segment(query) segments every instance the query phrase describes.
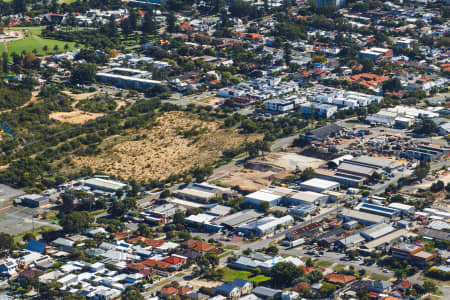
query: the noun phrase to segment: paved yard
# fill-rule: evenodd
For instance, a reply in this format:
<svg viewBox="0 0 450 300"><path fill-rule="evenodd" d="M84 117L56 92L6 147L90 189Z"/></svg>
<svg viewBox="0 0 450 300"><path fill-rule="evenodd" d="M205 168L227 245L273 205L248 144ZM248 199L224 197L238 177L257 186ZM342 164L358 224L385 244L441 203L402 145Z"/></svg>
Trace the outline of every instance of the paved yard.
<svg viewBox="0 0 450 300"><path fill-rule="evenodd" d="M5 232L14 235L20 234L20 233L31 230L33 228L32 217L33 213L38 212L34 209L25 207L10 207L12 208L5 209L0 212L0 232ZM34 224L35 228L45 225L55 227L56 230L59 226L43 221L34 218Z"/></svg>

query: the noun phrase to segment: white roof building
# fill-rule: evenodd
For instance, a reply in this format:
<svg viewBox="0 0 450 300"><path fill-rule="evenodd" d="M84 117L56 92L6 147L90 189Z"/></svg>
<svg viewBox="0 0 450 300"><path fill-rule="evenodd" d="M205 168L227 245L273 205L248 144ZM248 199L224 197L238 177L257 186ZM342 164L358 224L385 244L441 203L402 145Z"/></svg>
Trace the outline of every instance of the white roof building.
<svg viewBox="0 0 450 300"><path fill-rule="evenodd" d="M244 199L246 203L249 203L253 205L259 207L263 202L268 203L269 207L272 207L278 205L281 201L283 197L283 196L275 194L272 191L268 190L261 190L256 192L255 192L245 196Z"/></svg>
<svg viewBox="0 0 450 300"><path fill-rule="evenodd" d="M340 187L340 185L338 182L321 179L317 178L313 178L308 180L301 183L300 184L300 188L303 190L315 192L319 193L327 191L338 191Z"/></svg>

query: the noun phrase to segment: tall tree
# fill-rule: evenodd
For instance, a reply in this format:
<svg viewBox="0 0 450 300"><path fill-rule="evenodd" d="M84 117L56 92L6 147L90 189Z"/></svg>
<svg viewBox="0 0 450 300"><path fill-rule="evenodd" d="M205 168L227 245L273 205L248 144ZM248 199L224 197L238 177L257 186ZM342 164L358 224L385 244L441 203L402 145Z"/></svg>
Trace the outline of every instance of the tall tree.
<svg viewBox="0 0 450 300"><path fill-rule="evenodd" d="M129 25L131 30L134 31L137 29L137 15L134 9L131 9L129 14L128 21Z"/></svg>
<svg viewBox="0 0 450 300"><path fill-rule="evenodd" d="M155 34L156 32L156 25L154 21L152 10L149 10L144 16L142 30L145 34Z"/></svg>

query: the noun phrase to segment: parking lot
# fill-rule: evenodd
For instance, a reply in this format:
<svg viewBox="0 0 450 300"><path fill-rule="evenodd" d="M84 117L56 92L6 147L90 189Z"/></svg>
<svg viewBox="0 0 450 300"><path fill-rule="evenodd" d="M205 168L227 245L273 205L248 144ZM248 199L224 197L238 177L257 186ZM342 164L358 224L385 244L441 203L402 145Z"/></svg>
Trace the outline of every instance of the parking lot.
<svg viewBox="0 0 450 300"><path fill-rule="evenodd" d="M25 207L12 207L3 209L0 213L0 232L4 232L12 235L16 235L29 230L33 229L33 224L32 215L38 213L36 209ZM45 225L55 227L56 230L60 227L49 222L42 221L38 219L34 219L34 224L35 228L37 228Z"/></svg>

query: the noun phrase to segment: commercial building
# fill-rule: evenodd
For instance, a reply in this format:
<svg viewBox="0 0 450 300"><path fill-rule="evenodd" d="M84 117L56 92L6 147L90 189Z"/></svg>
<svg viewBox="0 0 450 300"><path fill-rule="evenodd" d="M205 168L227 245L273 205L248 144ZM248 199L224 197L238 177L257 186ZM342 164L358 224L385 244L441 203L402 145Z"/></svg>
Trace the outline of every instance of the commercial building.
<svg viewBox="0 0 450 300"><path fill-rule="evenodd" d="M267 234L272 232L276 230L277 228L291 224L295 220L291 216L287 215L280 218L272 217L272 216L261 218L263 219L258 219L252 222L239 226L238 231L247 234L252 232L259 236Z"/></svg>
<svg viewBox="0 0 450 300"><path fill-rule="evenodd" d="M299 87L297 83L293 81L288 81L286 82L281 80L281 77L271 77L267 77L257 78L253 80L245 82L242 82L234 86L230 87L223 88L219 90L218 96L222 97L231 98L242 98L252 100L267 100L273 98L278 98L291 93L298 91Z"/></svg>
<svg viewBox="0 0 450 300"><path fill-rule="evenodd" d="M382 216L387 217L391 219L396 216L400 214L399 210L392 208L387 207L383 205L379 205L371 203L361 203L355 208L360 211Z"/></svg>
<svg viewBox="0 0 450 300"><path fill-rule="evenodd" d="M231 190L229 188L225 188L210 184L206 182L201 183L191 183L186 187L182 189L175 192L176 196L182 199L194 201L202 203L209 203L212 198L221 198L226 197L231 194Z"/></svg>
<svg viewBox="0 0 450 300"><path fill-rule="evenodd" d="M316 207L316 206L308 204L306 205L300 205L293 207L289 208L288 211L289 214L296 215L303 217L315 211Z"/></svg>
<svg viewBox="0 0 450 300"><path fill-rule="evenodd" d="M315 206L319 205L324 204L326 203L329 197L328 195L310 191L301 191L295 193L288 196L287 195L286 201L288 205L303 206Z"/></svg>
<svg viewBox="0 0 450 300"><path fill-rule="evenodd" d="M418 42L416 40L404 37L401 37L395 41L395 45L404 48L412 48L413 43L414 43Z"/></svg>
<svg viewBox="0 0 450 300"><path fill-rule="evenodd" d="M127 184L118 181L102 178L95 177L84 180L83 185L94 190L97 190L110 193L114 193L127 187Z"/></svg>
<svg viewBox="0 0 450 300"><path fill-rule="evenodd" d="M304 100L306 99L299 97L289 97L291 98L287 98L268 100L264 102L266 109L272 111L276 112L283 113L290 111L291 111L297 108L297 106L306 101Z"/></svg>
<svg viewBox="0 0 450 300"><path fill-rule="evenodd" d="M299 184L300 188L305 191L310 191L318 193L320 193L328 191L339 191L341 185L337 182L321 179L317 178L313 178L305 181Z"/></svg>
<svg viewBox="0 0 450 300"><path fill-rule="evenodd" d="M159 81L141 78L136 77L128 76L113 74L109 72L98 72L96 75L96 79L100 82L102 82L110 84L120 88L133 89L141 91L154 86L163 84L163 82Z"/></svg>
<svg viewBox="0 0 450 300"><path fill-rule="evenodd" d="M403 204L401 203L393 202L388 205L389 208L395 209L399 211L403 215L413 214L415 211L415 207L410 205Z"/></svg>
<svg viewBox="0 0 450 300"><path fill-rule="evenodd" d="M444 241L450 241L450 232L446 231L429 228L422 228L419 232L419 234L423 235L425 239Z"/></svg>
<svg viewBox="0 0 450 300"><path fill-rule="evenodd" d="M405 153L406 158L410 158L414 159L432 161L438 161L445 157L449 155L450 151L450 148L446 147L430 145L426 145L422 144L412 149L408 149Z"/></svg>
<svg viewBox="0 0 450 300"><path fill-rule="evenodd" d="M381 223L379 224L375 224L368 227L363 230L361 230L360 234L368 241L372 240L377 239L396 230L392 225L385 223Z"/></svg>
<svg viewBox="0 0 450 300"><path fill-rule="evenodd" d="M344 162L355 165L362 166L368 168L372 168L376 170L378 172L387 172L389 173L396 169L397 169L404 165L395 161L395 160L377 157L367 156L360 156L350 160L345 160Z"/></svg>
<svg viewBox="0 0 450 300"><path fill-rule="evenodd" d="M411 243L400 243L391 247L392 257L402 259L406 259L418 264L422 265L431 260L435 258L438 254L425 251L425 245L418 245Z"/></svg>
<svg viewBox="0 0 450 300"><path fill-rule="evenodd" d="M291 241L297 240L301 238L309 236L318 232L322 226L321 227L321 223L317 222L313 222L313 223L308 224L300 228L295 229L291 231L286 234L286 238Z"/></svg>
<svg viewBox="0 0 450 300"><path fill-rule="evenodd" d="M385 223L389 222L389 218L383 216L377 215L370 213L345 208L339 213L339 217L344 219L345 221L354 220L364 225L371 225L381 223Z"/></svg>
<svg viewBox="0 0 450 300"><path fill-rule="evenodd" d="M304 96L309 100L313 102L337 106L342 108L346 108L365 107L373 103L380 103L383 97L379 96L371 95L357 92L321 86L316 86L305 91ZM365 74L369 77L374 75L377 80L378 79L377 75ZM361 76L357 78L359 78L364 75L354 75L357 76ZM389 78L383 77L386 81Z"/></svg>
<svg viewBox="0 0 450 300"><path fill-rule="evenodd" d="M362 165L354 164L347 162L349 161L345 161L340 164L338 168L338 172L341 173L353 175L361 177L368 179L375 173L377 169L375 168L370 167Z"/></svg>
<svg viewBox="0 0 450 300"><path fill-rule="evenodd" d="M369 254L374 251L379 250L386 249L395 242L401 241L416 234L412 233L405 229L399 229L381 237L377 239L372 240L359 247L360 252L365 254Z"/></svg>
<svg viewBox="0 0 450 300"><path fill-rule="evenodd" d="M327 119L331 117L336 113L338 109L337 106L328 104L313 103L309 102L300 105L300 109L302 114L307 115L316 115Z"/></svg>
<svg viewBox="0 0 450 300"><path fill-rule="evenodd" d="M263 203L267 203L269 208L270 207L276 206L280 204L283 198L283 196L275 194L268 190L262 190L246 195L244 198L245 203L248 203L256 207L258 207Z"/></svg>
<svg viewBox="0 0 450 300"><path fill-rule="evenodd" d="M259 218L265 214L253 209L248 209L246 210L240 211L231 215L220 218L215 221L218 224L224 226L229 229L233 229L232 230L236 229L243 224L251 222Z"/></svg>
<svg viewBox="0 0 450 300"><path fill-rule="evenodd" d="M339 136L342 132L344 128L334 123L328 125L318 128L317 128L306 133L306 138L310 141L323 141L329 138Z"/></svg>
<svg viewBox="0 0 450 300"><path fill-rule="evenodd" d="M316 0L316 5L319 7L321 7L332 4L333 5L335 5L338 9L346 7L346 0Z"/></svg>
<svg viewBox="0 0 450 300"><path fill-rule="evenodd" d="M41 206L49 202L49 198L46 197L38 194L26 194L16 198L14 202L21 205L33 208L36 208Z"/></svg>
<svg viewBox="0 0 450 300"><path fill-rule="evenodd" d="M385 59L391 59L393 54L392 50L383 48L373 47L368 49L360 51L360 57L363 58L365 57L370 59L374 61L374 62L378 62Z"/></svg>

